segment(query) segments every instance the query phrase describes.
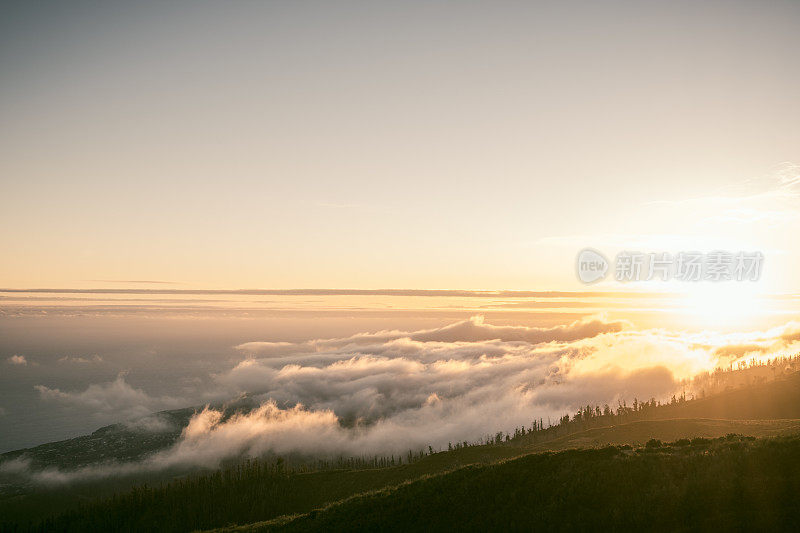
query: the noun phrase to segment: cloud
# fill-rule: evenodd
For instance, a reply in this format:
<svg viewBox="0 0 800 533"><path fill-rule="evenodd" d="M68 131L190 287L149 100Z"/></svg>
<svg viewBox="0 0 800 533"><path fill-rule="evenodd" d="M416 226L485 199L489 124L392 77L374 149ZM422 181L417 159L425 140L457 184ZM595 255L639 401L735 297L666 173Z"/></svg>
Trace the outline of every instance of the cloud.
<svg viewBox="0 0 800 533"><path fill-rule="evenodd" d="M688 334L663 330L634 330L627 324L595 318L553 328L504 327L487 324L478 317L435 329L412 332L388 332L366 333L338 339L320 339L303 343L247 343L238 347L248 356L229 371L214 377L217 384L230 393L247 391L284 409L332 413L341 431L358 433L358 439L331 438L327 443L352 453L368 453L386 445L390 449L414 446L421 439L435 445L530 423L531 417L556 418L588 403L615 403L620 400L667 398L686 384L680 382L752 353L742 346L755 346L760 357L769 357L794 351L798 327L793 323L764 332L729 334L702 333ZM245 418L210 425L207 433L216 435L226 423L264 425L264 413ZM232 449L252 449L244 441ZM194 435L194 447L200 446L199 434Z"/></svg>
<svg viewBox="0 0 800 533"><path fill-rule="evenodd" d="M88 357L78 356L64 356L58 359L58 362L63 363L85 364L94 363L98 363L103 362L103 358L96 354Z"/></svg>
<svg viewBox="0 0 800 533"><path fill-rule="evenodd" d="M39 393L41 400L59 403L68 407L84 409L93 417L106 420L128 419L145 416L159 409L179 407L185 405L185 400L169 397L163 397L153 398L141 389L135 389L126 382L124 373L120 373L114 381L101 384L92 384L82 391L64 392L57 388L52 388L42 385L33 386Z"/></svg>
<svg viewBox="0 0 800 533"><path fill-rule="evenodd" d="M551 298L590 296L603 296L609 293L596 291L517 291L438 289L157 289L135 288L103 288L81 289L55 288L33 288L25 289L1 288L0 292L14 294L131 294L154 295L199 295L264 296L397 296L498 298L506 297Z"/></svg>
<svg viewBox="0 0 800 533"><path fill-rule="evenodd" d="M483 317L477 316L468 320L460 322L439 329L417 332L409 337L413 340L425 342L431 341L450 342L472 342L494 340L507 341L521 341L531 343L558 341L571 341L583 338L592 337L602 333L616 332L621 331L627 323L623 321L606 322L600 319L589 319L577 321L567 325L562 325L550 328L542 328L519 326L495 326L484 323Z"/></svg>
<svg viewBox="0 0 800 533"><path fill-rule="evenodd" d="M800 343L800 323L790 322L785 325L773 328L765 332L736 333L725 336L723 341L713 348L713 355L721 359L731 360L755 357L762 358L776 353L793 351L796 343ZM707 348L710 347L703 344L701 339L698 344Z"/></svg>
<svg viewBox="0 0 800 533"><path fill-rule="evenodd" d="M29 471L30 460L24 457L15 457L14 459L6 460L0 463L0 474L23 474Z"/></svg>
<svg viewBox="0 0 800 533"><path fill-rule="evenodd" d="M740 358L745 356L748 354L759 353L757 354L763 353L769 349L769 346L754 344L741 344L728 345L719 347L714 350L714 355L715 355L721 358Z"/></svg>
<svg viewBox="0 0 800 533"><path fill-rule="evenodd" d="M147 433L161 433L174 431L178 429L173 421L158 413L157 413L127 421L124 425L127 429Z"/></svg>
<svg viewBox="0 0 800 533"><path fill-rule="evenodd" d="M251 355L258 355L264 357L277 357L291 354L320 352L378 343L386 343L403 339L422 342L472 342L496 340L503 341L521 341L531 343L555 341L567 341L596 336L601 333L618 332L630 324L622 320L608 321L595 317L576 321L570 324L547 328L519 326L498 326L486 324L482 316L474 316L469 319L438 328L408 332L394 330L357 334L349 337L334 339L319 339L301 343L271 342L251 342L240 344L236 348Z"/></svg>
<svg viewBox="0 0 800 533"><path fill-rule="evenodd" d="M759 178L747 180L730 186L717 195L679 200L665 200L653 201L646 203L652 207L663 206L688 210L703 214L701 221L706 223L715 222L726 224L735 223L751 224L755 222L768 225L780 225L795 221L800 217L797 211L797 203L800 198L800 165L790 162L784 162L770 174Z"/></svg>
<svg viewBox="0 0 800 533"><path fill-rule="evenodd" d="M538 247L547 246L574 253L588 245L609 253L625 250L660 252L673 252L694 250L707 251L726 249L730 251L751 250L755 247L772 256L782 253L785 245L776 240L776 228L792 235L800 224L800 165L786 161L769 174L756 178L737 182L703 196L670 200L653 200L631 207L630 217L647 221L634 233L597 233L547 236L525 244Z"/></svg>
<svg viewBox="0 0 800 533"><path fill-rule="evenodd" d="M213 376L214 389L207 394L216 398L234 398L246 392L253 408L236 410L205 407L194 414L176 444L136 464L108 465L70 474L51 470L37 479L49 483L102 475L174 468L215 467L224 459L269 453L319 456L400 454L423 447L446 448L448 442L471 441L485 435L529 425L533 419L555 420L581 406L655 398L664 400L692 385L691 379L744 356L772 357L796 350L798 324L792 323L765 331L725 334L706 332L689 334L658 329L637 330L624 323L595 318L551 328L496 326L475 317L439 328L409 332L385 331L297 343L250 342L240 346L246 357L227 371ZM78 393L38 386L43 399L104 412L141 414L170 399L152 399L141 389L134 389L120 375L114 382L91 386ZM156 417L142 422L143 429L165 429Z"/></svg>
<svg viewBox="0 0 800 533"><path fill-rule="evenodd" d="M6 360L9 364L21 366L25 366L29 363L28 362L25 357L26 356L18 355L13 355Z"/></svg>
<svg viewBox="0 0 800 533"><path fill-rule="evenodd" d="M317 456L345 454L401 454L410 449L419 449L430 444L436 448L445 448L448 442L471 441L481 436L524 425L529 426L533 418L556 419L566 411L564 406L577 406L590 402L592 398L622 395L644 398L653 393L662 394L673 391L677 383L667 368L657 367L628 373L612 371L579 377L565 384L548 378L538 385L507 378L499 381L510 386L497 389L490 385L474 387L459 394L442 394L443 390L418 395L404 408L376 419L374 423L345 426L334 408L311 409L300 404L282 409L271 399L256 410L221 422L220 413L207 410L196 417L200 421L165 458L170 464L178 461L206 465L222 456L239 453L258 455L268 451L280 454L296 452ZM554 377L558 369L547 369L547 373ZM375 399L365 393L363 400Z"/></svg>
<svg viewBox="0 0 800 533"><path fill-rule="evenodd" d="M93 280L87 280L91 282L112 283L117 283L140 284L171 284L169 285L182 284L179 282L172 281L154 280L120 280L98 279Z"/></svg>

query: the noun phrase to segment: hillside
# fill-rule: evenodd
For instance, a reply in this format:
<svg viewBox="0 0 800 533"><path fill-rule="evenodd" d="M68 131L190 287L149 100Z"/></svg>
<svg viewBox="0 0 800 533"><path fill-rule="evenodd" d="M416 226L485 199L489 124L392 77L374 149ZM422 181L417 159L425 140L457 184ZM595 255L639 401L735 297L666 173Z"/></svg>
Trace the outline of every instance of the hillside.
<svg viewBox="0 0 800 533"><path fill-rule="evenodd" d="M595 428L559 438L543 444L525 444L518 438L507 443L467 447L423 456L412 463L380 468L356 468L300 473L289 472L284 466L258 461L253 461L213 474L176 481L159 488L141 488L111 500L89 505L44 524L43 530L58 531L106 530L111 529L180 531L216 527L227 524L253 522L283 515L308 512L338 500L423 478L477 465L487 465L547 450L557 451L587 446L593 447L608 444L644 444L652 438L670 440L675 435L684 435L691 438L718 437L736 432L758 437L800 434L800 420L756 421L678 420L640 421L611 427Z"/></svg>
<svg viewBox="0 0 800 533"><path fill-rule="evenodd" d="M29 448L0 453L0 461L23 457L30 462L30 466L37 469L54 468L68 470L110 461L122 462L139 460L160 450L167 448L176 442L191 418L196 412L202 410L203 406L197 406L180 409L160 411L124 424L120 423L102 427L88 435L44 444ZM210 407L223 411L223 419L227 419L235 413L246 412L256 406L247 396L225 404L215 404Z"/></svg>
<svg viewBox="0 0 800 533"><path fill-rule="evenodd" d="M643 445L652 438L667 442L685 438L717 438L732 434L755 437L768 437L800 434L800 420L730 420L708 419L665 419L639 421L613 426L594 428L554 439L544 443L526 445L526 451L555 451L573 448L584 448L614 445Z"/></svg>
<svg viewBox="0 0 800 533"><path fill-rule="evenodd" d="M699 531L703 530L730 531L739 530L792 531L800 521L800 437L754 441L730 435L716 440L696 439L664 445L654 441L643 448L614 447L535 454L491 465L476 465L349 499L303 515L223 530L228 531L419 531L442 530L478 531L495 530L587 530L587 523L595 530Z"/></svg>
<svg viewBox="0 0 800 533"><path fill-rule="evenodd" d="M751 385L706 398L658 405L654 402L636 402L635 407L621 407L615 412L603 416L599 407L585 409L551 427L519 428L511 435L499 435L481 439L480 443L457 445L450 451L415 453L409 458L370 458L309 464L265 458L232 465L214 473L196 473L190 476L165 473L144 477L106 479L67 487L8 494L0 500L0 513L8 529L26 523L33 525L41 518L61 514L41 524L41 529L71 531L99 529L133 530L152 529L183 531L262 521L286 515L307 513L331 503L359 494L395 486L427 476L438 475L472 465L487 465L540 452L627 445L641 446L653 438L666 442L687 438L716 438L731 434L755 437L800 435L800 388L800 373L776 381ZM798 415L788 419L773 419L772 415ZM719 414L728 414L730 419L711 418ZM126 443L129 450L135 448L135 439ZM47 445L34 450L54 450ZM133 482L140 486L134 490L128 490ZM745 415L755 416L753 420L742 419ZM112 499L103 499L110 494L118 494ZM753 400L764 395L768 400ZM697 415L686 419L685 414Z"/></svg>

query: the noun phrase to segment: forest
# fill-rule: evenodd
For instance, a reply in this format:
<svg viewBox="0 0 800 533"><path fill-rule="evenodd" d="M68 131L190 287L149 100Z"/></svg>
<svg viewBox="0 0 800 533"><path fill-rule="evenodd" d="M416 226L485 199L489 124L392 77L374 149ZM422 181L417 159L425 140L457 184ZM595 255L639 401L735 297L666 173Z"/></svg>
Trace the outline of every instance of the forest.
<svg viewBox="0 0 800 533"><path fill-rule="evenodd" d="M401 483L397 466L373 470L336 470L312 476L288 472L281 463L265 464L256 460L210 475L151 489L144 487L45 521L32 529L42 531L186 531L217 527L227 530L263 531L396 530L464 529L477 531L490 529L527 530L536 527L558 530L583 530L588 522L603 530L687 530L716 528L723 530L791 530L800 518L800 437L753 438L731 434L714 439L697 437L665 443L653 438L638 448L626 445L536 453L488 464L474 464ZM360 493L326 505L320 504L325 498L345 493L356 483ZM259 517L282 516L271 521L258 521Z"/></svg>
<svg viewBox="0 0 800 533"><path fill-rule="evenodd" d="M494 530L529 531L533 529L586 531L588 523L593 530L606 531L708 531L792 531L800 521L800 437L753 440L733 435L716 439L683 439L666 445L655 439L638 449L622 446L534 454L492 465L476 465L353 498L303 515L236 529L250 531L365 531Z"/></svg>
<svg viewBox="0 0 800 533"><path fill-rule="evenodd" d="M764 529L782 529L798 516L794 497L800 485L800 372L791 371L795 358L779 363L788 371L769 380L756 379L705 397L677 395L666 402L636 399L614 406L588 405L558 420L532 419L530 426L478 437L472 442L449 443L446 449L424 448L393 456L319 458L285 457L250 458L226 464L222 469L140 484L129 490L109 482L95 492L114 494L75 502L71 491L56 489L6 499L0 503L2 531L189 531L249 525L262 529L328 529L350 524L349 529L384 529L391 525L401 529L424 529L426 524L477 530L490 524L510 529L526 529L537 523L555 529L571 529L588 520L620 528L673 529L713 523L762 525ZM745 523L739 514L745 503L754 510ZM754 366L727 371L738 378ZM652 507L660 513L655 522L651 516Z"/></svg>

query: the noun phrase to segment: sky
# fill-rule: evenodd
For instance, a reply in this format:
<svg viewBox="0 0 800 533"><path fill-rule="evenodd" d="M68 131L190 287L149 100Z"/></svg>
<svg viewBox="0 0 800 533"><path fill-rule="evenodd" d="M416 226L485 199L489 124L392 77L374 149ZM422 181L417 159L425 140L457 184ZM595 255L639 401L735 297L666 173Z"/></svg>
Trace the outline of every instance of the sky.
<svg viewBox="0 0 800 533"><path fill-rule="evenodd" d="M800 251L797 246L800 145L800 5L796 2L254 2L175 2L9 2L0 25L0 246L0 288L153 287L167 281L177 288L294 288L298 287L582 290L574 272L575 254L586 245L604 251L761 250L766 260L759 291L797 292Z"/></svg>
<svg viewBox="0 0 800 533"><path fill-rule="evenodd" d="M156 410L197 407L190 430L149 469L182 462L210 465L235 450L298 449L319 453L376 453L458 441L529 424L532 416L556 419L589 403L611 403L705 390L709 372L753 361L795 356L800 348L800 127L800 3L794 1L334 2L73 2L4 2L0 36L0 452L80 435L110 423L137 424ZM757 252L764 256L759 280L722 282L616 281L612 275L588 287L576 277L576 256L587 247L614 259L618 253ZM208 408L246 393L261 407L229 424ZM346 429L354 419L372 424L363 432Z"/></svg>

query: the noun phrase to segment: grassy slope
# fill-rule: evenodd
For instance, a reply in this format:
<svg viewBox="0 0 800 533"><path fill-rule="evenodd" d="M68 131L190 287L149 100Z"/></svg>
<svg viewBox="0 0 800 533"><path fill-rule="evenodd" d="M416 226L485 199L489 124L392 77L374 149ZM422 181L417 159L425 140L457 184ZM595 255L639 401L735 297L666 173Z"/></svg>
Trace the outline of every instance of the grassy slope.
<svg viewBox="0 0 800 533"><path fill-rule="evenodd" d="M710 397L660 408L654 413L656 420L643 420L609 426L591 428L583 431L549 439L544 442L535 442L534 436L527 435L512 442L510 446L488 446L471 449L435 454L415 464L415 471L424 466L426 475L435 475L470 463L469 457L459 457L459 452L468 451L483 453L482 462L500 461L514 455L521 456L537 452L622 444L641 445L653 438L668 442L683 438L705 437L714 438L733 433L756 437L767 437L800 434L800 373L795 373L784 379L732 390ZM398 473L410 474L399 481L414 479L412 474L400 467ZM508 453L507 448L516 449L516 453Z"/></svg>
<svg viewBox="0 0 800 533"><path fill-rule="evenodd" d="M749 441L737 438L626 451L616 447L535 454L490 465L477 465L351 498L318 511L237 528L228 531L347 531L498 530L530 530L538 527L549 530L667 530L769 530L793 531L800 522L800 437Z"/></svg>
<svg viewBox="0 0 800 533"><path fill-rule="evenodd" d="M766 437L800 434L800 420L747 421L671 419L673 420L641 421L587 430L539 444L484 446L434 454L412 464L386 469L300 474L295 481L298 491L310 490L316 497L307 501L303 508L292 512L307 512L332 501L356 494L399 485L404 482L453 471L466 466L485 465L547 451L561 451L579 448L593 448L611 445L642 445L653 438L667 442L683 438L717 438L733 433L755 437Z"/></svg>
<svg viewBox="0 0 800 533"><path fill-rule="evenodd" d="M541 444L530 444L524 447L526 451L564 450L571 448L596 447L610 445L642 445L653 438L667 442L685 438L703 437L708 438L717 438L731 433L755 437L767 437L800 434L800 420L729 420L707 419L666 419L658 420L637 421L625 424L595 428L557 438Z"/></svg>

